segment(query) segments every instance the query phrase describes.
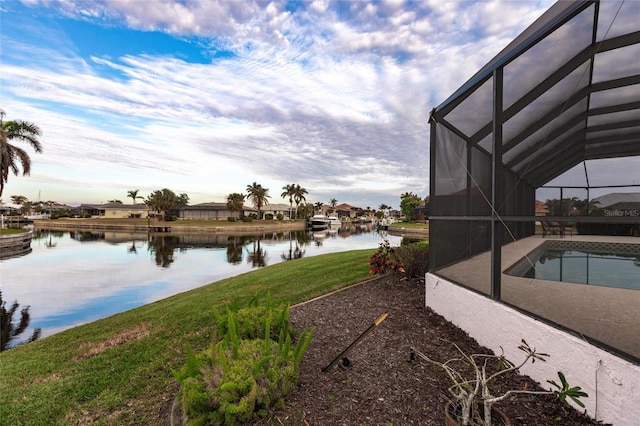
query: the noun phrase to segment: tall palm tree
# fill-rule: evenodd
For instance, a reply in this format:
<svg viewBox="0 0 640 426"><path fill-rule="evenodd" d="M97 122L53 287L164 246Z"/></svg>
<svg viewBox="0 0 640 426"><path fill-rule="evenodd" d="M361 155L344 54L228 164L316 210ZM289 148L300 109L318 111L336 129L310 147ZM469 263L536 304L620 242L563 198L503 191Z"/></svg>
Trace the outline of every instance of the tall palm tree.
<svg viewBox="0 0 640 426"><path fill-rule="evenodd" d="M294 200L296 204L296 217L298 217L298 208L299 204L303 201L306 201L305 194L308 194L308 191L304 188L302 187L298 184L296 184L294 190L294 195L293 193Z"/></svg>
<svg viewBox="0 0 640 426"><path fill-rule="evenodd" d="M238 212L242 210L244 206L245 196L239 193L232 193L227 196L227 205L228 209L232 212Z"/></svg>
<svg viewBox="0 0 640 426"><path fill-rule="evenodd" d="M12 195L11 198L12 203L16 204L14 205L22 206L28 201L27 197L20 195Z"/></svg>
<svg viewBox="0 0 640 426"><path fill-rule="evenodd" d="M322 212L323 204L324 203L320 202L321 201L315 203L315 207L318 212Z"/></svg>
<svg viewBox="0 0 640 426"><path fill-rule="evenodd" d="M26 151L19 147L12 144L8 141L15 140L26 142L32 146L36 153L42 153L42 148L38 138L41 134L40 128L36 125L29 122L18 120L14 120L3 122L4 111L0 110L0 122L1 126L0 135L0 197L8 180L10 170L16 177L19 173L18 160L22 167L23 175L29 175L31 167L31 159Z"/></svg>
<svg viewBox="0 0 640 426"><path fill-rule="evenodd" d="M247 185L246 190L248 194L247 198L251 201L253 205L258 211L258 218L261 219L262 217L262 207L268 203L268 198L271 198L268 194L269 189L265 188L255 182L251 185Z"/></svg>
<svg viewBox="0 0 640 426"><path fill-rule="evenodd" d="M287 196L289 199L290 204L289 217L291 220L292 207L293 201L293 197L295 193L295 184L288 184L284 186L283 187L284 192L282 192L281 197L286 199Z"/></svg>
<svg viewBox="0 0 640 426"><path fill-rule="evenodd" d="M133 199L133 203L135 206L136 202L137 197L138 198L142 198L137 195L139 191L137 188L136 190L132 190L128 191L128 193L127 197L129 197Z"/></svg>

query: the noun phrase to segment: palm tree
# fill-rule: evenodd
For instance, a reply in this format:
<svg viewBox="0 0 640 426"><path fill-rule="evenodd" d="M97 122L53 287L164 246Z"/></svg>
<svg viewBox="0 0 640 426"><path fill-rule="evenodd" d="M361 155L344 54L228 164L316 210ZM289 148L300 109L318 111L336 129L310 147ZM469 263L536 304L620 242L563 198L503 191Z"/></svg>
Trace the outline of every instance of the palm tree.
<svg viewBox="0 0 640 426"><path fill-rule="evenodd" d="M12 203L21 207L28 202L28 201L27 197L20 195L12 195L11 198Z"/></svg>
<svg viewBox="0 0 640 426"><path fill-rule="evenodd" d="M139 191L137 188L136 190L132 190L128 191L128 193L127 197L129 197L133 199L133 204L135 205L136 203L136 199L140 198L144 198L137 195Z"/></svg>
<svg viewBox="0 0 640 426"><path fill-rule="evenodd" d="M322 202L316 202L315 205L315 207L318 212L322 212L323 204Z"/></svg>
<svg viewBox="0 0 640 426"><path fill-rule="evenodd" d="M228 209L232 212L238 212L242 210L244 206L245 196L239 193L232 193L227 196L227 205Z"/></svg>
<svg viewBox="0 0 640 426"><path fill-rule="evenodd" d="M0 110L0 197L8 180L9 172L10 171L17 176L19 172L17 161L19 161L22 167L23 175L29 175L31 167L31 160L26 151L19 147L8 143L13 139L26 142L32 146L36 153L42 153L42 148L38 138L41 134L40 128L36 125L32 123L19 120L15 120L3 122L4 111Z"/></svg>
<svg viewBox="0 0 640 426"><path fill-rule="evenodd" d="M304 188L302 187L298 184L296 184L294 190L294 195L293 193L294 200L296 204L296 217L298 217L298 208L299 204L303 201L306 201L304 194L308 194L308 191Z"/></svg>
<svg viewBox="0 0 640 426"><path fill-rule="evenodd" d="M290 220L291 218L293 199L293 197L295 193L295 184L288 184L284 186L283 187L284 192L282 192L281 197L286 199L286 197L289 197L290 206L289 215Z"/></svg>
<svg viewBox="0 0 640 426"><path fill-rule="evenodd" d="M258 218L261 219L262 217L262 207L268 203L268 198L271 198L268 194L268 189L255 182L251 185L247 185L246 189L248 194L247 198L251 201L253 205L258 211Z"/></svg>

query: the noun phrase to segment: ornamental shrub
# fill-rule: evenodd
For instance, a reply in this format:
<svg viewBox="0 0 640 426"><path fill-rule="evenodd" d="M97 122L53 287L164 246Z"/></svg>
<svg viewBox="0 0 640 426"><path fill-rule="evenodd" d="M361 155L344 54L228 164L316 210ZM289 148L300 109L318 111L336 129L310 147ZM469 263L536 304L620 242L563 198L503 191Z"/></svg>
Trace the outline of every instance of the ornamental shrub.
<svg viewBox="0 0 640 426"><path fill-rule="evenodd" d="M388 240L384 240L379 246L378 250L372 255L369 261L370 271L369 271L371 275L380 274L384 274L390 271L405 272L404 266L395 251L395 248L391 247Z"/></svg>
<svg viewBox="0 0 640 426"><path fill-rule="evenodd" d="M265 306L253 306L255 297L246 308L238 309L235 302L226 308L226 319L216 312L218 324L213 330L212 345L197 356L187 348L187 361L181 369L173 372L181 387L178 395L184 415L190 425L229 425L244 424L267 416L272 410L283 407L286 394L295 387L299 378L299 364L308 347L314 332L302 331L294 345L292 329L289 324L288 306L285 313ZM269 313L278 312L274 317L277 322L286 316L287 322L286 327L281 325L272 327ZM256 326L247 325L251 319L264 325L263 331L256 333ZM263 337L244 338L246 332L258 334ZM276 339L272 338L275 329L279 329ZM265 314L266 318L262 319L258 312ZM218 334L218 330L224 330L224 334Z"/></svg>
<svg viewBox="0 0 640 426"><path fill-rule="evenodd" d="M429 246L428 240L400 246L396 249L395 253L400 262L404 265L404 270L408 277L424 277L428 270Z"/></svg>
<svg viewBox="0 0 640 426"><path fill-rule="evenodd" d="M236 322L235 326L242 339L260 339L265 337L264 332L268 321L270 325L271 338L277 340L281 330L295 338L295 330L290 326L289 306L284 304L277 307L274 306L269 292L266 297L264 305L259 305L259 296L256 294L253 298L248 301L244 307L240 308L235 300L226 307L226 312L223 316L218 310L214 308L214 315L216 319L218 336L223 336L228 333L229 325L229 321L233 318ZM233 313L232 317L229 313Z"/></svg>

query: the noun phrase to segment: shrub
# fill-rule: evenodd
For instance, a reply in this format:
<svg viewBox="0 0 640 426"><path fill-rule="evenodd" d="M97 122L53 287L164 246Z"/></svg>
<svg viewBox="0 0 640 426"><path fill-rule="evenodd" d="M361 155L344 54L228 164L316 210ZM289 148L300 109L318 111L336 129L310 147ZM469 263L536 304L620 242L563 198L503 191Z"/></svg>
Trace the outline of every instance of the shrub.
<svg viewBox="0 0 640 426"><path fill-rule="evenodd" d="M217 334L221 336L226 335L230 327L229 321L233 318L235 322L234 326L242 339L260 339L265 337L264 333L268 321L270 325L271 338L277 340L281 331L283 331L292 337L295 337L295 330L290 326L289 305L282 305L279 307L274 307L271 299L271 294L268 292L264 306L259 304L259 296L255 295L244 307L240 308L235 301L226 306L226 314L222 315L217 309L213 309L217 324Z"/></svg>
<svg viewBox="0 0 640 426"><path fill-rule="evenodd" d="M369 261L370 269L370 274L374 275L379 273L384 274L390 271L404 272L404 266L396 254L395 249L391 247L388 240L384 240L379 246L378 250L372 255Z"/></svg>
<svg viewBox="0 0 640 426"><path fill-rule="evenodd" d="M267 213L264 215L264 219L267 220L273 220L274 216L272 213Z"/></svg>
<svg viewBox="0 0 640 426"><path fill-rule="evenodd" d="M227 314L224 319L217 313L218 325L214 329L211 347L196 356L191 349L187 349L187 361L179 371L172 371L182 387L178 395L184 414L188 419L188 424L200 424L228 425L243 424L268 415L274 409L283 407L286 394L296 385L299 377L299 364L310 343L314 330L302 332L294 346L292 329L288 321L288 306L283 313L267 306L258 306L254 297L246 308L238 309L234 302L226 308ZM286 318L287 326L277 325L272 329L279 329L276 339L272 338L271 316L262 317L260 313L278 312L275 318ZM265 327L260 333L255 333L256 325L249 325L251 318ZM263 336L260 338L244 338L246 332ZM218 339L220 328L225 330L222 338ZM270 296L266 304L270 305Z"/></svg>
<svg viewBox="0 0 640 426"><path fill-rule="evenodd" d="M249 216L243 216L242 219L243 222L251 222L253 221L253 217Z"/></svg>
<svg viewBox="0 0 640 426"><path fill-rule="evenodd" d="M276 217L278 221L282 221L284 219L284 215L282 213L278 213Z"/></svg>
<svg viewBox="0 0 640 426"><path fill-rule="evenodd" d="M231 217L231 216L227 218L228 222L236 222L237 218L235 217Z"/></svg>
<svg viewBox="0 0 640 426"><path fill-rule="evenodd" d="M398 247L395 252L398 258L404 266L405 273L410 277L423 277L428 271L429 245L427 240L414 243Z"/></svg>

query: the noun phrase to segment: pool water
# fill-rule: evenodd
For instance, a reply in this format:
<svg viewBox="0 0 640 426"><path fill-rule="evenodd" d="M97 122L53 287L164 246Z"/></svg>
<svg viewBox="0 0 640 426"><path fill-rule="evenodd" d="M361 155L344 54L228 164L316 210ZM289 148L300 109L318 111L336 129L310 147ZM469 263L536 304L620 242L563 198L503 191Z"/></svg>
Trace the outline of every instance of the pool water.
<svg viewBox="0 0 640 426"><path fill-rule="evenodd" d="M544 243L526 257L522 259L507 271L509 275L528 278L630 289L640 290L640 244L600 243L550 240Z"/></svg>

